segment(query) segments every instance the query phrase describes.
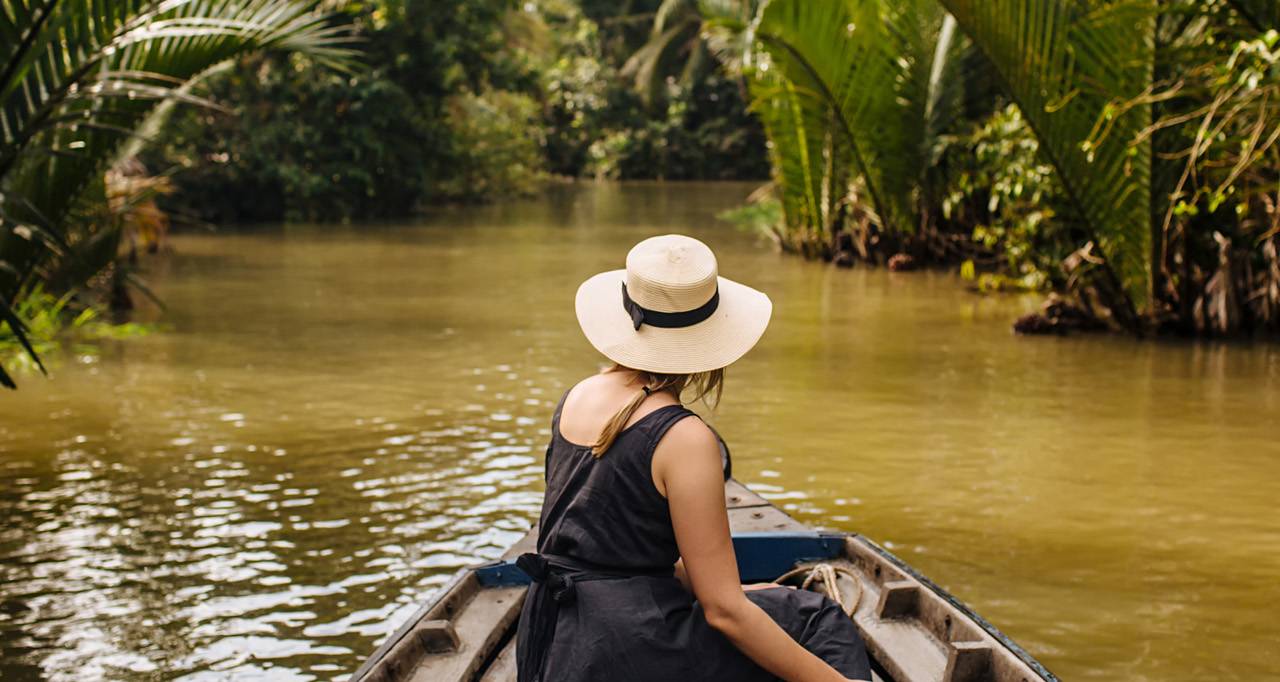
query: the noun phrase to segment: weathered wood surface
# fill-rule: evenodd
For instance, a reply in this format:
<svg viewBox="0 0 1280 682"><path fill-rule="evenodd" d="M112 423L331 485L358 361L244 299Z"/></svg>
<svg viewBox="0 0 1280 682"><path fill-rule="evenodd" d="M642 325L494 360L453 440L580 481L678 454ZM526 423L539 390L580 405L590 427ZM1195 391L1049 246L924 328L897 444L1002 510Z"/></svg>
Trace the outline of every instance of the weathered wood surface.
<svg viewBox="0 0 1280 682"><path fill-rule="evenodd" d="M1016 646L935 585L865 538L850 534L845 541L844 556L831 562L856 572L862 593L854 617L873 661L886 675L879 682L1031 682L1056 679L1028 657L1023 661ZM463 571L382 645L352 679L358 682L513 682L516 678L514 628L526 591L526 587L480 587L473 573ZM736 481L729 481L725 493L733 532L804 531L809 529ZM502 556L510 560L536 546L536 528L525 535ZM459 646L454 651L439 651L440 642L453 641L440 627L439 620L450 621Z"/></svg>

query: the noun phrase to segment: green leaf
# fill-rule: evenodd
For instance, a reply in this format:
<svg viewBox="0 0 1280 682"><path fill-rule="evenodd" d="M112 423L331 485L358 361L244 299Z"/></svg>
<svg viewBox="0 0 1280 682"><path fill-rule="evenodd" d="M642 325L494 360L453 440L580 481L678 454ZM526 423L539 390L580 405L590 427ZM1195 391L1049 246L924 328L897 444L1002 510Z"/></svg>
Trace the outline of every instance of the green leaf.
<svg viewBox="0 0 1280 682"><path fill-rule="evenodd" d="M860 178L884 228L909 233L940 203L937 170L946 137L962 119L964 81L958 57L968 47L955 30L955 24L934 0L902 0L891 3L878 0L842 0L830 2L775 0L762 8L754 27L754 36L767 54L768 62L805 95L804 105L830 112Z"/></svg>
<svg viewBox="0 0 1280 682"><path fill-rule="evenodd" d="M177 99L200 103L185 87L219 64L262 49L300 50L328 63L345 63L351 55L346 27L330 25L327 17L311 10L313 3L293 0L209 0L177 2L154 0L46 0L32 3L5 2L0 12L0 139L0 184L7 221L40 225L56 238L40 241L26 240L10 232L0 233L0 253L21 275L0 274L0 293L12 297L41 262L53 256L47 244L57 244L65 231L64 219L126 141L160 104Z"/></svg>
<svg viewBox="0 0 1280 682"><path fill-rule="evenodd" d="M1150 307L1152 234L1150 169L1152 152L1149 141L1133 142L1151 122L1150 105L1140 104L1116 108L1112 105L1138 97L1151 83L1154 54L1155 0L1078 1L1072 0L1001 1L983 0L939 0L988 59L1038 138L1041 150L1060 176L1071 208L1083 219L1132 306Z"/></svg>
<svg viewBox="0 0 1280 682"><path fill-rule="evenodd" d="M870 0L851 0L847 2L809 2L805 0L776 0L763 6L753 28L754 37L767 53L767 58L756 57L759 69L778 69L797 95L793 103L805 110L802 117L814 123L829 118L847 147L856 170L865 180L867 191L883 225L890 229L907 230L909 180L900 172L903 161L884 150L905 148L903 126L895 125L898 112L895 82L899 73L895 52L880 11L880 3Z"/></svg>
<svg viewBox="0 0 1280 682"><path fill-rule="evenodd" d="M26 326L16 314L5 297L0 296L0 322L7 323L15 338L36 364L42 374L47 375L47 371L29 339L26 333ZM5 371L0 366L0 384L11 389L15 389L16 385Z"/></svg>

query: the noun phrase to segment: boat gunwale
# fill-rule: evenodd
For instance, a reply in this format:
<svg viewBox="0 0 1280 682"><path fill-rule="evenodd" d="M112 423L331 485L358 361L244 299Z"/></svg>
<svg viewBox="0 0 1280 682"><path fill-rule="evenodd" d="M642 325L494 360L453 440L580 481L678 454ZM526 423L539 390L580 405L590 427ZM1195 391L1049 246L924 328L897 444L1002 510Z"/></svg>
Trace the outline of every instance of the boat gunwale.
<svg viewBox="0 0 1280 682"><path fill-rule="evenodd" d="M962 614L995 640L1047 682L1060 682L1059 678L1050 671L1029 653L1005 634L1001 630L948 591L937 584L897 556L874 541L859 533L850 532L847 536L860 542L928 589Z"/></svg>
<svg viewBox="0 0 1280 682"><path fill-rule="evenodd" d="M894 554L869 538L857 532L820 529L800 522L766 499L763 504L752 503L739 506L740 509L771 507L809 532L841 536L845 543L857 542L931 592L989 636L1045 682L1060 682L1058 678L1028 652L966 604ZM497 559L480 562L460 568L420 607L385 640L375 650L350 677L351 682L366 680L375 667L424 619L465 586L469 577L476 580L475 593L459 606L464 609L470 601L490 587L485 586L480 580L477 570L509 559L521 542L536 533L536 527L530 530L510 547ZM840 556L851 559L848 549L843 549ZM750 493L756 494L741 483L730 479ZM502 632L501 639L509 639L512 633ZM493 660L488 660L481 667L481 673ZM761 531L741 531L737 534L747 534ZM795 531L762 531L766 532L794 533ZM515 629L513 623L506 628Z"/></svg>
<svg viewBox="0 0 1280 682"><path fill-rule="evenodd" d="M427 618L433 610L438 608L456 591L462 588L466 580L474 574L474 570L479 564L474 564L457 569L446 583L442 585L408 618L387 637L349 678L353 682L365 679L377 664L381 661L406 637L414 630L418 623ZM477 584L477 591L484 588Z"/></svg>

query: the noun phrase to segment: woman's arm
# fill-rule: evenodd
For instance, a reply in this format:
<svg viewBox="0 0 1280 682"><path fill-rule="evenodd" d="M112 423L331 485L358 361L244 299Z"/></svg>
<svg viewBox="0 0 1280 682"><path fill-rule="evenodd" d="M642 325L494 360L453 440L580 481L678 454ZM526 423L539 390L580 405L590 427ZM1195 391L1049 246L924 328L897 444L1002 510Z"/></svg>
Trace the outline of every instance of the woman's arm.
<svg viewBox="0 0 1280 682"><path fill-rule="evenodd" d="M819 658L798 644L758 606L747 599L740 583L723 495L724 483L719 448L713 433L700 420L687 418L674 425L659 443L653 459L652 474L659 491L667 498L684 573L710 624L728 638L745 654L763 668L789 682L845 682L846 678Z"/></svg>
<svg viewBox="0 0 1280 682"><path fill-rule="evenodd" d="M684 568L683 559L678 559L673 566L673 574L687 591L693 591ZM763 583L743 584L741 588L745 591L782 587L789 589L795 589L794 586L787 585L783 585L773 582Z"/></svg>

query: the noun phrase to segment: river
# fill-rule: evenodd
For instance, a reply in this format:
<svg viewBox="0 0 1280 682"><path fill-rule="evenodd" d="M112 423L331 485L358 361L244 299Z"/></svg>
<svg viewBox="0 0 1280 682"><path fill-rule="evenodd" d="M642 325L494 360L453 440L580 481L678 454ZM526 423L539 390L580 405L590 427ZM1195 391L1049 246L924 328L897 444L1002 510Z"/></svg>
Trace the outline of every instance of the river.
<svg viewBox="0 0 1280 682"><path fill-rule="evenodd" d="M1066 680L1194 680L1280 677L1280 526L1275 509L1280 483L1280 348L1264 345L1135 341L1113 335L1025 339L1009 332L1012 319L1037 305L1034 296L977 296L949 273L842 270L790 257L714 218L715 212L739 204L752 187L728 183L559 186L536 200L435 211L417 221L385 224L270 226L175 236L172 253L147 259L148 279L167 305L165 331L56 358L51 380L30 376L0 400L0 679L327 679L344 676L457 568L498 554L529 527L539 508L549 413L564 389L602 363L576 329L571 299L580 280L618 266L631 243L672 230L703 238L719 253L722 274L764 289L776 302L772 326L756 349L728 372L726 396L712 419L734 450L736 476L806 523L862 533L891 549L984 615Z"/></svg>

